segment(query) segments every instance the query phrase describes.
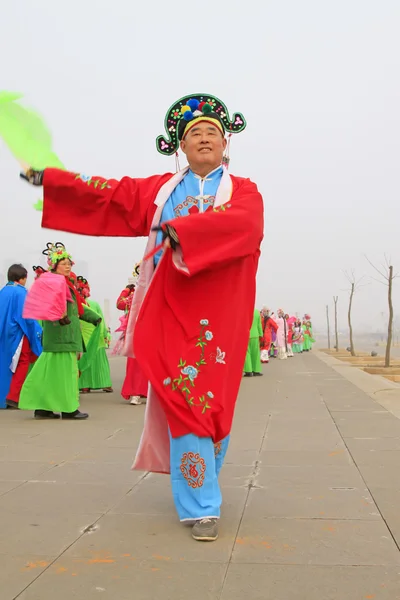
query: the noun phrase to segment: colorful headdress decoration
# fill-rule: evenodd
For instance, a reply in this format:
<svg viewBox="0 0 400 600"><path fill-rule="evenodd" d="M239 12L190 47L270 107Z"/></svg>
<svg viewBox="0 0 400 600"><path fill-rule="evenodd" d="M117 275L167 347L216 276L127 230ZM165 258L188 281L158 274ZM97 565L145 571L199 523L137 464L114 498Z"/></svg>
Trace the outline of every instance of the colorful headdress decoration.
<svg viewBox="0 0 400 600"><path fill-rule="evenodd" d="M140 273L141 261L139 261L139 262L135 264L132 274L132 276L128 278L128 283L133 285L137 285L139 278Z"/></svg>
<svg viewBox="0 0 400 600"><path fill-rule="evenodd" d="M46 273L46 270L42 267L40 265L38 266L33 266L32 268L35 274L35 279L39 278L42 274Z"/></svg>
<svg viewBox="0 0 400 600"><path fill-rule="evenodd" d="M219 128L222 134L226 132L231 133L238 133L244 130L246 123L245 119L241 113L235 113L232 120L230 120L228 109L224 103L216 97L205 94L194 94L183 97L170 107L165 117L165 128L167 132L167 138L161 135L157 137L156 142L157 149L161 154L169 156L177 152L179 146L179 142L195 123L200 120L204 120L212 123Z"/></svg>
<svg viewBox="0 0 400 600"><path fill-rule="evenodd" d="M78 291L83 299L86 299L90 297L90 287L88 282L87 279L79 275L76 279L76 284L75 284Z"/></svg>
<svg viewBox="0 0 400 600"><path fill-rule="evenodd" d="M52 270L60 260L66 259L70 259L72 266L74 263L71 256L67 251L65 247L61 242L56 242L54 245L52 242L48 242L45 250L41 253L47 257L47 263L50 271Z"/></svg>

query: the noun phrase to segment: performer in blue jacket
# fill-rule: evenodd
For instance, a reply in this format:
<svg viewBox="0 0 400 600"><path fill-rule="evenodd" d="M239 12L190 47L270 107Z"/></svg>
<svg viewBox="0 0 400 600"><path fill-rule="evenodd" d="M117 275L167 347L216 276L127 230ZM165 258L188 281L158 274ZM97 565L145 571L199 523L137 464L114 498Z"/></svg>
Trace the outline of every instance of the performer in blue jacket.
<svg viewBox="0 0 400 600"><path fill-rule="evenodd" d="M19 397L21 389L29 370L30 366L42 352L41 338L42 334L42 329L36 321L23 318L23 309L27 291L25 287L27 279L27 270L20 264L13 264L8 271L8 283L0 291L0 409L11 408L18 408Z"/></svg>

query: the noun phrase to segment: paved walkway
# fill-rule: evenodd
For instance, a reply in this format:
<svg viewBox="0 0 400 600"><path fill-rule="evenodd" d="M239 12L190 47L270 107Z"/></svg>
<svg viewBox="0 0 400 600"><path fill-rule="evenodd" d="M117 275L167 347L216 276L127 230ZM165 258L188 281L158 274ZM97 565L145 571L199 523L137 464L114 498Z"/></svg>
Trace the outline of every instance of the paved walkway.
<svg viewBox="0 0 400 600"><path fill-rule="evenodd" d="M153 599L174 600L400 600L400 431L400 420L314 355L308 354L265 366L265 377L243 381L230 448L221 477L224 501L220 540L209 545L193 542L188 528L177 523L167 477L132 473L130 467L141 430L144 408L127 405L115 395L95 394L84 397L83 405L92 417L86 422L35 422L29 414L10 411L0 412L0 600L149 600ZM124 366L120 359L112 359L116 388L120 386Z"/></svg>

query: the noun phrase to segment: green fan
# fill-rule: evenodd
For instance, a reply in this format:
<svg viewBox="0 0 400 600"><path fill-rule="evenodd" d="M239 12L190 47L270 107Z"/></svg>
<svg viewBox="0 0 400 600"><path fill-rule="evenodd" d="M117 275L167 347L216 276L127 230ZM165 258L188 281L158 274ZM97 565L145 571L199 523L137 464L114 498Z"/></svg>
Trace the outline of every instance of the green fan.
<svg viewBox="0 0 400 600"><path fill-rule="evenodd" d="M44 122L41 116L32 110L24 107L17 102L23 96L17 93L2 91L0 94L0 136L3 140L9 149L24 169L30 167L37 170L41 170L48 167L54 167L63 169L64 167L57 155L53 152L51 135Z"/></svg>

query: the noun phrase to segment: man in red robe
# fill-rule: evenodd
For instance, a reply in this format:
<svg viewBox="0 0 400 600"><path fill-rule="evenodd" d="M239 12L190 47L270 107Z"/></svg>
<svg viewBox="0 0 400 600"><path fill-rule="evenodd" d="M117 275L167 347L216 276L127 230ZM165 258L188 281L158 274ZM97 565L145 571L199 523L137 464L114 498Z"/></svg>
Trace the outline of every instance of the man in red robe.
<svg viewBox="0 0 400 600"><path fill-rule="evenodd" d="M200 542L217 540L221 500L218 476L226 451L254 312L256 275L263 232L263 202L255 184L251 180L228 175L225 152L227 145L225 135L242 131L246 124L243 114L235 113L231 121L226 105L210 94L183 97L169 108L165 121L168 137L157 137L157 148L162 154L173 155L180 148L186 155L189 167L173 175L169 173L141 179L126 177L119 181L81 175L50 168L40 172L31 169L21 175L31 183L44 186L43 227L95 236L150 236L130 314L125 344L127 356L135 354L150 384L144 429L134 468L171 474L172 490L180 521L195 521L191 535ZM235 297L235 316L225 310Z"/></svg>

